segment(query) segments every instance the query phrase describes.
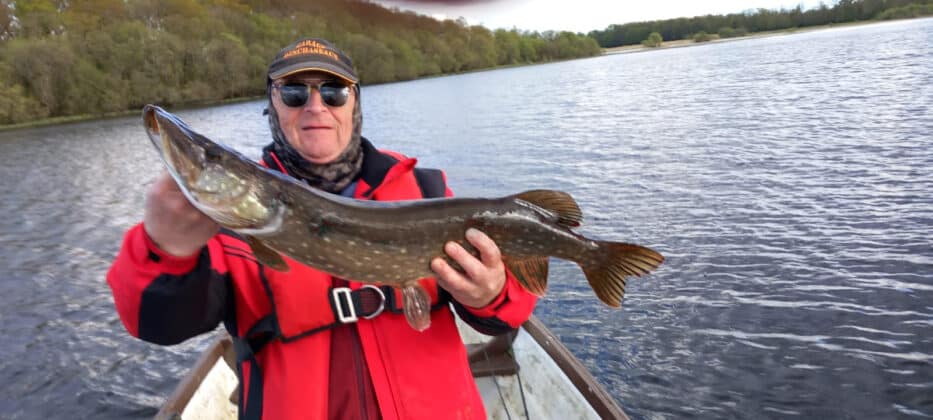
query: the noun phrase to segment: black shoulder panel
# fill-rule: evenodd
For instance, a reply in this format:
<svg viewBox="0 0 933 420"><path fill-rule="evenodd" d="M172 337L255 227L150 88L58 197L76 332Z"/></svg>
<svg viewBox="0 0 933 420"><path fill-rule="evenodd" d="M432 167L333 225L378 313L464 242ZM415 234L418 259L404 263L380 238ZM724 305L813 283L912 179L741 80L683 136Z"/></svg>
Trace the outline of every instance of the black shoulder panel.
<svg viewBox="0 0 933 420"><path fill-rule="evenodd" d="M391 167L398 163L398 160L391 156L380 152L366 138L361 138L364 159L362 169L360 176L370 187L370 191L382 183L387 173Z"/></svg>
<svg viewBox="0 0 933 420"><path fill-rule="evenodd" d="M437 169L425 168L415 168L414 173L420 189L424 198L443 198L446 194L446 186L442 171Z"/></svg>
<svg viewBox="0 0 933 420"><path fill-rule="evenodd" d="M167 345L177 344L187 339L212 330L224 319L228 290L231 286L228 276L223 276L212 268L209 254L205 246L200 255L196 266L191 272L181 275L161 274L144 290L141 297L138 330L139 338L156 344Z"/></svg>

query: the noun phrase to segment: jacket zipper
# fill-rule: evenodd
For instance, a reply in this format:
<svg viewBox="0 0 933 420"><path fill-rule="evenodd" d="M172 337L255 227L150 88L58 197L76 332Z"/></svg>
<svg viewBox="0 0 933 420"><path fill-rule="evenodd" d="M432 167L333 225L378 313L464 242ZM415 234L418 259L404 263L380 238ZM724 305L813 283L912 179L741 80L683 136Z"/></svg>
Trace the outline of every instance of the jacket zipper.
<svg viewBox="0 0 933 420"><path fill-rule="evenodd" d="M362 370L361 361L362 348L358 331L354 326L346 326L353 328L351 336L354 349L354 351L352 351L354 364L354 369L357 381L359 403L361 408L361 418L364 420L369 419L366 395L366 392Z"/></svg>

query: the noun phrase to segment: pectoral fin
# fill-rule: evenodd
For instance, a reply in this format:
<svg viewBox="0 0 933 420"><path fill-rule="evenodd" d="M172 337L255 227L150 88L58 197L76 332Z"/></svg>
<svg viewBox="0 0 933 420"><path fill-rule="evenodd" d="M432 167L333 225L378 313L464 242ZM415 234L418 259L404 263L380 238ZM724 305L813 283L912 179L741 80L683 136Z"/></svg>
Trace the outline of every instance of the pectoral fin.
<svg viewBox="0 0 933 420"><path fill-rule="evenodd" d="M276 251L270 248L257 238L248 235L244 237L250 246L256 259L262 264L277 271L284 272L289 272L289 267L280 254Z"/></svg>
<svg viewBox="0 0 933 420"><path fill-rule="evenodd" d="M521 259L512 259L506 258L504 262L507 267L526 290L538 296L543 296L546 291L547 284L548 266L549 262L548 257L540 257Z"/></svg>
<svg viewBox="0 0 933 420"><path fill-rule="evenodd" d="M426 291L421 287L419 283L416 282L406 285L402 288L403 302L403 311L406 318L411 327L419 332L423 331L429 327L431 322L431 309L430 298Z"/></svg>

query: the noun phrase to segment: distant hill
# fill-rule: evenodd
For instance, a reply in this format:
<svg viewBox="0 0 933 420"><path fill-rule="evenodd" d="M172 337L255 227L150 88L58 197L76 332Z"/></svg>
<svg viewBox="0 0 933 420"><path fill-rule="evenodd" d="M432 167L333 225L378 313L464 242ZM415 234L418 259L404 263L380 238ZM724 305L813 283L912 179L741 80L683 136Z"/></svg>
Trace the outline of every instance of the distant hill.
<svg viewBox="0 0 933 420"><path fill-rule="evenodd" d="M428 17L359 0L41 0L0 0L0 125L71 115L93 115L139 109L145 102L169 105L210 102L263 95L266 67L278 50L299 37L314 36L331 40L352 57L364 84L380 83L508 65L535 63L597 55L601 52L594 38L568 32L491 31L481 26L468 26L465 21L438 21Z"/></svg>

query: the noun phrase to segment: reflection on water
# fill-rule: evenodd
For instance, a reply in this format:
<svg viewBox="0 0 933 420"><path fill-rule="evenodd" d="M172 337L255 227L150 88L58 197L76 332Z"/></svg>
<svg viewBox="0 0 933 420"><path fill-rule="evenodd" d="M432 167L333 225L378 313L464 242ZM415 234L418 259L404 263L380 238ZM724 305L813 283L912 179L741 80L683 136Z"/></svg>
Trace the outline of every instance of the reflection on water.
<svg viewBox="0 0 933 420"><path fill-rule="evenodd" d="M933 112L933 20L926 19L637 54L629 54L363 88L364 134L381 146L417 155L423 165L445 168L458 195L495 196L538 187L571 191L585 210L584 234L639 243L659 249L669 259L658 274L630 282L622 311L600 306L577 267L559 260L553 263L549 292L536 311L635 418L880 417L933 417L933 243L929 240L933 225ZM141 343L124 333L103 278L125 229L140 219L144 190L161 167L137 117L0 133L0 212L0 330L5 358L0 358L0 411L13 418L149 418L194 360L206 337L168 348ZM194 128L255 158L268 137L260 101L179 112Z"/></svg>

